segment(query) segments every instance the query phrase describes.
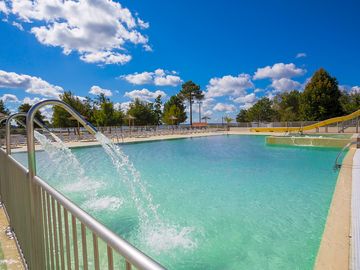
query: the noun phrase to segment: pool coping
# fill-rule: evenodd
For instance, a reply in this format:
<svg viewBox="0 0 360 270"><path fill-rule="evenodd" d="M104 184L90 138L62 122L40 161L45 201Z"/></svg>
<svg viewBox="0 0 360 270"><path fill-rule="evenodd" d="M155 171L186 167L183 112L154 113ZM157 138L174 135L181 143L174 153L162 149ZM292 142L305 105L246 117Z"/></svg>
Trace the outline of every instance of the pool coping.
<svg viewBox="0 0 360 270"><path fill-rule="evenodd" d="M147 137L137 137L125 138L123 141L119 142L115 139L112 140L113 143L120 144L140 143L145 142L153 142L157 141L170 140L183 139L205 137L212 136L235 135L240 135L263 136L267 136L275 134L273 133L264 132L262 133L258 133L243 131L218 131L214 132L204 133L182 134L174 134L157 136ZM73 148L90 147L99 146L101 142L95 141L75 141L73 142L68 142L64 144L68 147ZM12 153L27 152L27 146L23 146L21 147L11 149ZM41 149L40 145L36 144L35 147L36 151Z"/></svg>
<svg viewBox="0 0 360 270"><path fill-rule="evenodd" d="M329 209L320 245L317 255L314 267L315 270L346 270L350 269L351 251L351 203L352 181L352 167L354 155L357 150L354 148L350 148L343 161L343 165L340 170Z"/></svg>
<svg viewBox="0 0 360 270"><path fill-rule="evenodd" d="M352 182L352 217L351 238L352 242L351 245L351 249L352 255L350 268L354 270L356 269L360 269L360 181L359 183L360 175L360 149L357 149L353 159L353 171L352 175L353 179L357 179ZM358 139L360 142L360 137Z"/></svg>

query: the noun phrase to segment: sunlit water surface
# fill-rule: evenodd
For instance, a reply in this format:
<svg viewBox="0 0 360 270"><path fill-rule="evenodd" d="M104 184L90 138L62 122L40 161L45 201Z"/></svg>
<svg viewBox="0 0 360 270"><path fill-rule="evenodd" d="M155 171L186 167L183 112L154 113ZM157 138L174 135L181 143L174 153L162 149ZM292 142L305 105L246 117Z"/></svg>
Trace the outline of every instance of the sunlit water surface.
<svg viewBox="0 0 360 270"><path fill-rule="evenodd" d="M339 149L324 149L308 147L282 147L266 146L264 136L212 136L208 137L121 145L121 149L127 154L140 174L142 183L151 197L157 217L149 214L149 221L153 218L157 228L148 223L141 222L133 195L125 185L110 158L101 147L78 148L71 150L85 169L85 178L78 182L73 179L76 174L70 172L58 173L61 166L54 164L45 152L37 153L38 174L44 179L114 231L170 269L312 269L315 260L337 176L332 167ZM26 154L14 154L15 158L26 164ZM158 217L162 223L155 221Z"/></svg>

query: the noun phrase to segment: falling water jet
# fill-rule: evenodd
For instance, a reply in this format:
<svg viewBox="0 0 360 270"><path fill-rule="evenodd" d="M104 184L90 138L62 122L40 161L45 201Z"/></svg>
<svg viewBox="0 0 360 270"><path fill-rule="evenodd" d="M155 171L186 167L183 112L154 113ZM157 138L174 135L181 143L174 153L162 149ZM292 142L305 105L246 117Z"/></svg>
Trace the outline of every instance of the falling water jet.
<svg viewBox="0 0 360 270"><path fill-rule="evenodd" d="M59 177L63 179L73 179L76 184L71 184L63 187L64 190L71 192L84 191L84 189L91 190L99 188L101 185L101 183L92 181L86 176L85 171L81 164L75 156L67 146L53 133L49 131L50 135L54 138L55 142L51 141L44 135L37 131L34 131L34 136L41 145L43 149L48 155L50 159L56 166L54 166L56 169L54 174Z"/></svg>
<svg viewBox="0 0 360 270"><path fill-rule="evenodd" d="M140 174L124 152L108 138L100 132L95 134L96 139L100 142L106 153L109 156L124 184L128 189L139 215L139 227L138 240L151 248L154 252L158 253L176 248L191 249L196 248L196 243L192 240L190 235L194 230L194 228L188 227L179 228L178 226L167 224L160 219L157 211L158 205L154 204L152 195L147 189L145 185L141 180Z"/></svg>

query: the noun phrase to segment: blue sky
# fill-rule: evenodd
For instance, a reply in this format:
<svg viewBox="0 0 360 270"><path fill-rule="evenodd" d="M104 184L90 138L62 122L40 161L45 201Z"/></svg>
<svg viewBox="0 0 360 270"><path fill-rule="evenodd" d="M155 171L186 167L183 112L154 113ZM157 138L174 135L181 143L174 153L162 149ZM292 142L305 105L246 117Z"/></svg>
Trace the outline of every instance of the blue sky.
<svg viewBox="0 0 360 270"><path fill-rule="evenodd" d="M144 1L136 0L128 1L84 0L63 2L59 0L0 0L0 96L13 111L24 101L32 103L45 98L55 98L65 90L70 90L80 97L88 96L95 97L92 93L104 92L120 107L125 109L128 102L137 97L150 101L159 93L166 95L165 99L178 92L183 81L192 80L199 84L206 93L203 111L216 121L226 114L233 116L242 108L249 108L259 97L267 96L271 97L277 93L294 89L302 90L306 82L317 68L323 67L338 79L340 85L349 91L360 91L360 30L358 16L360 9L360 1L191 1L187 0L171 1Z"/></svg>

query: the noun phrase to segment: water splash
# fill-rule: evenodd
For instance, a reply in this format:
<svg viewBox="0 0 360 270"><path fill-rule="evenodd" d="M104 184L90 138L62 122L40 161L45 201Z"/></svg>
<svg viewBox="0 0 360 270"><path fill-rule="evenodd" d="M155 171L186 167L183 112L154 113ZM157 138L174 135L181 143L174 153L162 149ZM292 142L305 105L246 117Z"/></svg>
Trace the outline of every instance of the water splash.
<svg viewBox="0 0 360 270"><path fill-rule="evenodd" d="M34 131L34 136L41 145L44 151L48 154L50 161L53 164L52 173L53 171L52 178L64 180L71 179L71 181L76 183L63 183L62 190L70 192L74 192L88 190L93 190L99 188L103 183L95 182L93 181L86 176L84 169L78 160L68 147L54 134L50 133L53 138L54 138L55 142L50 140L44 135L38 132L39 131Z"/></svg>
<svg viewBox="0 0 360 270"><path fill-rule="evenodd" d="M158 223L141 228L139 232L138 238L141 239L141 242L152 250L157 255L174 249L178 249L191 250L197 248L197 242L193 240L195 231L195 227L183 227L162 223Z"/></svg>
<svg viewBox="0 0 360 270"><path fill-rule="evenodd" d="M105 210L110 211L114 211L118 210L123 204L124 202L125 201L121 198L110 196L102 196L104 197L93 198L85 202L82 206L84 209L88 209L94 211L100 211Z"/></svg>
<svg viewBox="0 0 360 270"><path fill-rule="evenodd" d="M191 239L191 234L195 229L188 227L183 228L165 223L160 218L157 211L159 205L154 204L152 194L147 190L146 186L141 179L140 173L137 171L127 155L116 145L109 139L100 132L97 132L95 136L102 146L114 165L123 183L129 191L132 199L138 212L139 218L139 231L137 237L140 242L151 248L154 252L158 253L169 250L179 248L187 249L196 247L196 242Z"/></svg>

